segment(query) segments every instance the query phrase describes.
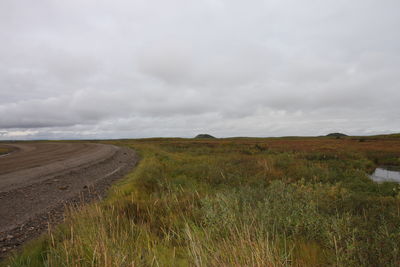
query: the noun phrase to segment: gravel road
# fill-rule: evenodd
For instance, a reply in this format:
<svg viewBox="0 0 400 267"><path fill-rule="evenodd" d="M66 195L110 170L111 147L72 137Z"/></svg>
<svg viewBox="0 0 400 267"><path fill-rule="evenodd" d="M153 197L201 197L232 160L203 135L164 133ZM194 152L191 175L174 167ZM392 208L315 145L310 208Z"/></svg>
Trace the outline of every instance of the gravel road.
<svg viewBox="0 0 400 267"><path fill-rule="evenodd" d="M54 224L63 220L63 213L65 205L86 202L103 196L107 188L116 180L122 177L134 167L137 161L137 156L133 150L110 145L77 142L73 143L59 142L37 143L22 143L0 144L0 147L7 146L12 148L12 153L0 157L0 258L26 241L36 237L46 230L49 224Z"/></svg>

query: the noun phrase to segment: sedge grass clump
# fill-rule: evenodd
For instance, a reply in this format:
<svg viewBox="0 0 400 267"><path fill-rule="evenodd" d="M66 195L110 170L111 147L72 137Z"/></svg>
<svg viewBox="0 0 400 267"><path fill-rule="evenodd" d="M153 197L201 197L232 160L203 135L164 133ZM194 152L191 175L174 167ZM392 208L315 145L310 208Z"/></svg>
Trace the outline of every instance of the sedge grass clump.
<svg viewBox="0 0 400 267"><path fill-rule="evenodd" d="M6 148L0 147L0 155L3 155L9 153L11 150L8 148Z"/></svg>

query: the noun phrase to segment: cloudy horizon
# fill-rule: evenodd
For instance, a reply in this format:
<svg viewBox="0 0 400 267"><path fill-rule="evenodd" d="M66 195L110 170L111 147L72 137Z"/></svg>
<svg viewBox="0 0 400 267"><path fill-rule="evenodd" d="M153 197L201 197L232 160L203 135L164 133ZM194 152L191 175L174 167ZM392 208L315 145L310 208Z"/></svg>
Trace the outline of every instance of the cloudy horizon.
<svg viewBox="0 0 400 267"><path fill-rule="evenodd" d="M400 132L400 36L398 32L400 25L400 2L393 0L378 1L374 0L334 1L256 0L249 2L234 0L109 1L79 0L63 1L47 0L33 2L17 0L3 0L0 4L0 140L19 139L88 139L166 137L192 137L200 133L207 133L220 137L245 136L316 136L338 131L351 135L368 135Z"/></svg>

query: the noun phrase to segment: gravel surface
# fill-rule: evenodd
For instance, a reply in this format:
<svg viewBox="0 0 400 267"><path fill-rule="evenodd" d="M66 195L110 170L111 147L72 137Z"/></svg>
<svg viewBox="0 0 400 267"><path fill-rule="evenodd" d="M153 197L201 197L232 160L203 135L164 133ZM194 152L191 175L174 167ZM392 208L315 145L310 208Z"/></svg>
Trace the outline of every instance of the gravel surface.
<svg viewBox="0 0 400 267"><path fill-rule="evenodd" d="M55 224L63 221L63 212L66 205L77 204L100 198L105 194L107 188L116 180L122 177L137 164L137 156L133 150L110 145L87 143L69 143L55 142L53 143L25 143L7 144L15 148L13 152L0 158L0 258L10 251L18 247L25 242L38 236L46 230L49 224Z"/></svg>

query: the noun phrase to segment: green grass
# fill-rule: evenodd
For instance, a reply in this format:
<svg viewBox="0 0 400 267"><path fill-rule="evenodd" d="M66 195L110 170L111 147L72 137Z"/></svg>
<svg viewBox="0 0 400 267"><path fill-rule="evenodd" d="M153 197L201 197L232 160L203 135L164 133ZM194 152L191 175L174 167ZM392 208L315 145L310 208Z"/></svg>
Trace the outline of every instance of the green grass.
<svg viewBox="0 0 400 267"><path fill-rule="evenodd" d="M10 149L6 148L4 148L0 147L0 155L2 155L6 154L10 152Z"/></svg>
<svg viewBox="0 0 400 267"><path fill-rule="evenodd" d="M365 175L381 162L400 163L400 141L389 141L379 140L364 142L347 139L308 138L280 139L239 139L220 140L155 139L112 141L106 142L131 147L139 152L141 160L136 169L113 187L105 201L69 210L66 222L52 230L41 238L27 245L24 250L7 260L3 265L16 266L398 266L400 262L400 189L398 184L391 183L375 184Z"/></svg>

